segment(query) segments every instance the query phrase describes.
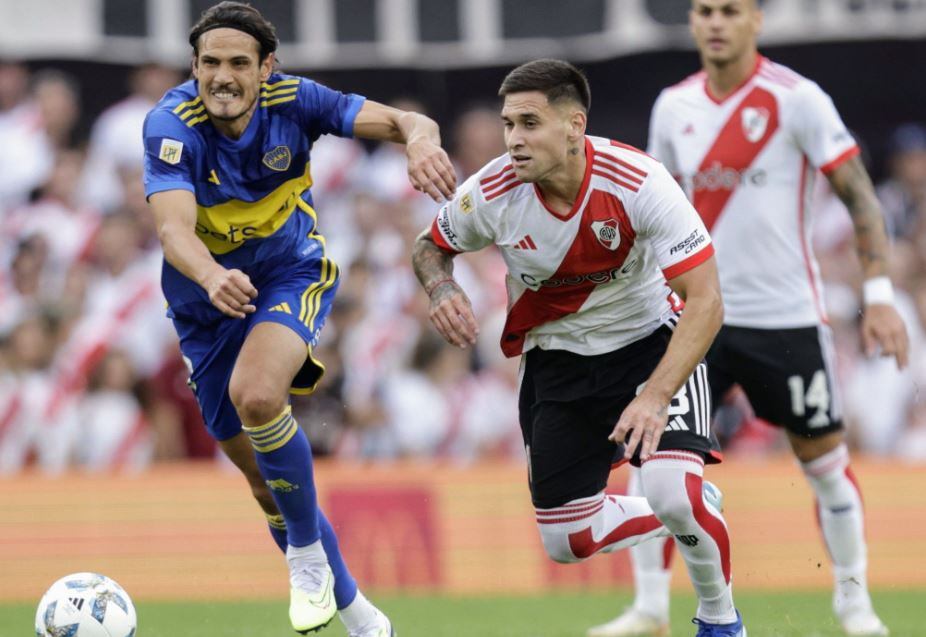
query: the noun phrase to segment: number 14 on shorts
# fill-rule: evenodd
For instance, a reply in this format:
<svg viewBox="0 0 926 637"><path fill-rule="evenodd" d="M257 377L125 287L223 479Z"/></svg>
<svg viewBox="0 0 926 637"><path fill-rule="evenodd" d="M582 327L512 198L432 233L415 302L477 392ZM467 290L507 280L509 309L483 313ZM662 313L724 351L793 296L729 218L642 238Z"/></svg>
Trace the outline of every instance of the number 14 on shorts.
<svg viewBox="0 0 926 637"><path fill-rule="evenodd" d="M830 395L825 371L820 369L813 374L809 387L805 388L804 379L799 375L789 376L788 381L791 397L792 411L796 416L803 417L809 409L816 409L816 413L806 422L810 428L826 427L831 422L828 414L830 403Z"/></svg>

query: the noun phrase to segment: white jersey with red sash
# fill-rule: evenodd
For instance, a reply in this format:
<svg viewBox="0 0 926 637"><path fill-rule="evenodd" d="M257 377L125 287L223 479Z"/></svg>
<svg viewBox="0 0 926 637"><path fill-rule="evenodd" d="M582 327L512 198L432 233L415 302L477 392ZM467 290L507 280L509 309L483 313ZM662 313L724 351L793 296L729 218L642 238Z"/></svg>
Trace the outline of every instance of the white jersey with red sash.
<svg viewBox="0 0 926 637"><path fill-rule="evenodd" d="M858 146L842 121L830 98L817 84L780 65L760 56L751 77L732 94L720 101L711 94L703 71L663 91L654 105L650 126L649 152L666 165L684 187L715 242L725 309L725 324L756 328L785 328L811 326L826 322L818 267L810 247L811 219L809 204L818 172L828 173L859 152Z"/></svg>
<svg viewBox="0 0 926 637"><path fill-rule="evenodd" d="M508 267L508 317L500 339L503 352L511 357L534 348L567 350L584 356L614 351L653 332L660 324L671 321L680 304L665 282L706 261L714 252L703 223L669 172L656 160L637 149L604 138L585 137L586 173L573 209L562 216L547 206L538 187L518 181L507 154L489 163L459 188L454 199L440 210L432 226L432 236L437 245L451 252L473 251L496 243Z"/></svg>

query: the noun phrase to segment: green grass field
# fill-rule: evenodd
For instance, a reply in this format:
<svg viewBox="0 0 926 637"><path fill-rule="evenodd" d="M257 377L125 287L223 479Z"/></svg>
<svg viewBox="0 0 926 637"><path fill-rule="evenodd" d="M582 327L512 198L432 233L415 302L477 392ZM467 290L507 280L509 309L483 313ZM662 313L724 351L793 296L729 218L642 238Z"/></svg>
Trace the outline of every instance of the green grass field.
<svg viewBox="0 0 926 637"><path fill-rule="evenodd" d="M620 591L609 594L596 593L530 597L476 598L410 597L376 598L393 619L400 637L582 637L587 626L607 620L617 612L631 599L628 591ZM138 603L139 623L138 637L281 637L297 635L288 627L285 602L180 603ZM750 637L825 637L841 635L829 610L829 594L825 592L804 593L736 593L737 604L744 616ZM926 636L926 591L903 591L881 590L874 594L876 606L895 637ZM32 636L34 606L24 605L0 605L0 637ZM689 623L695 600L690 594L673 596L673 636L694 635L696 628ZM341 637L347 633L336 619L319 637Z"/></svg>

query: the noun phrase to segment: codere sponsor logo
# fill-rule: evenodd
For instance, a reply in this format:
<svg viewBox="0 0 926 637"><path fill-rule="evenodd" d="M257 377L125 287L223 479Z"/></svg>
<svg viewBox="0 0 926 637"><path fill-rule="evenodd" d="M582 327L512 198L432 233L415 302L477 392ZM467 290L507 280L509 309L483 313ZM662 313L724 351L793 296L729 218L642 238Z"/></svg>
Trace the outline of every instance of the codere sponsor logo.
<svg viewBox="0 0 926 637"><path fill-rule="evenodd" d="M526 273L521 273L521 280L528 286L532 288L542 287L553 288L564 286L571 286L606 283L617 279L629 273L636 263L636 259L632 259L623 265L606 270L592 273L579 274L563 277L539 280L535 277Z"/></svg>
<svg viewBox="0 0 926 637"><path fill-rule="evenodd" d="M695 191L704 190L714 191L719 190L731 190L741 185L764 186L767 182L767 172L761 169L745 170L741 171L734 168L724 166L718 162L714 162L708 169L697 172L692 178L692 184Z"/></svg>
<svg viewBox="0 0 926 637"><path fill-rule="evenodd" d="M701 233L699 229L695 229L688 237L674 246L671 247L670 251L670 255L673 255L679 252L683 252L683 254L689 254L696 249L707 240L707 237Z"/></svg>

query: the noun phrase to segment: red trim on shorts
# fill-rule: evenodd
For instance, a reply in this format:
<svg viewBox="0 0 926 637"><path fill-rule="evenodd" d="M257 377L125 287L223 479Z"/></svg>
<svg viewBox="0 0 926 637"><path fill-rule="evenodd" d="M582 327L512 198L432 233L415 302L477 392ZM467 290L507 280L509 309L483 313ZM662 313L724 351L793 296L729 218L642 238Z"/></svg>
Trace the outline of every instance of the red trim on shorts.
<svg viewBox="0 0 926 637"><path fill-rule="evenodd" d="M686 489L694 517L699 526L704 529L717 545L720 552L721 565L726 584L730 584L731 573L729 536L726 527L722 521L709 512L704 502L702 490L703 478L688 471L685 476Z"/></svg>
<svg viewBox="0 0 926 637"><path fill-rule="evenodd" d="M842 153L834 159L820 167L820 171L828 176L835 170L848 160L860 154L860 147L856 145Z"/></svg>

